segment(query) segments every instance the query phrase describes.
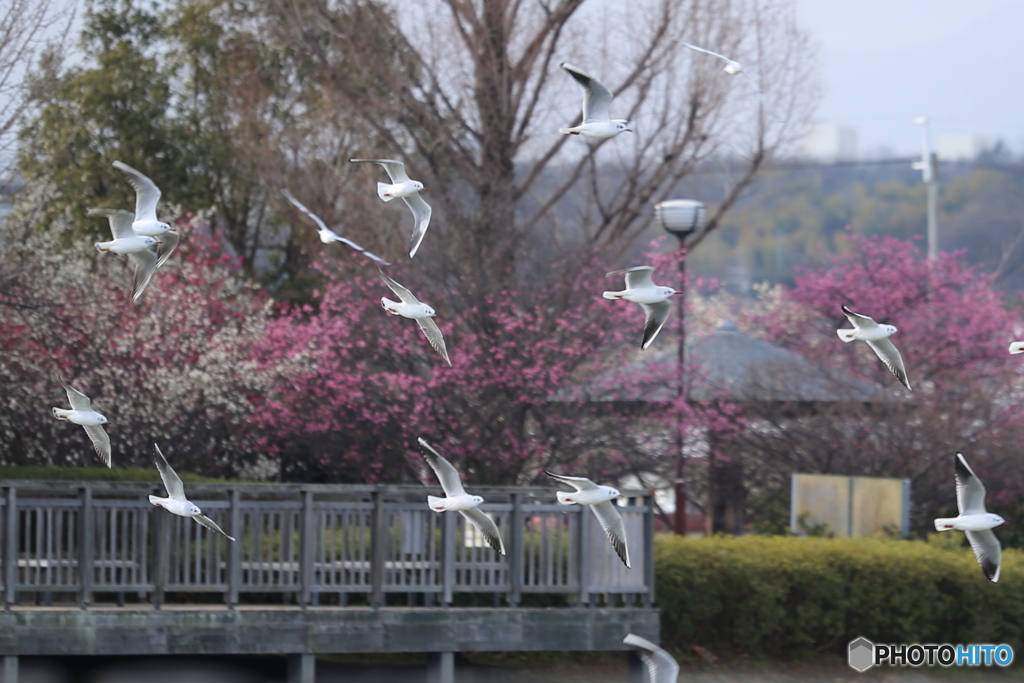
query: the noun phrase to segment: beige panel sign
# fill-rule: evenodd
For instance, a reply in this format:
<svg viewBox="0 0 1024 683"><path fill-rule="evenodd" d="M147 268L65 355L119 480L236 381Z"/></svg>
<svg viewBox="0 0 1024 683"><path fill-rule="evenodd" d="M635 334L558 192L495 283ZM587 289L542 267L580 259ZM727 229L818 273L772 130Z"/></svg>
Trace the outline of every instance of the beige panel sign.
<svg viewBox="0 0 1024 683"><path fill-rule="evenodd" d="M794 534L805 535L809 532L839 536L864 536L893 533L906 536L909 529L909 480L891 478L855 477L833 475L794 474L792 478L791 529Z"/></svg>

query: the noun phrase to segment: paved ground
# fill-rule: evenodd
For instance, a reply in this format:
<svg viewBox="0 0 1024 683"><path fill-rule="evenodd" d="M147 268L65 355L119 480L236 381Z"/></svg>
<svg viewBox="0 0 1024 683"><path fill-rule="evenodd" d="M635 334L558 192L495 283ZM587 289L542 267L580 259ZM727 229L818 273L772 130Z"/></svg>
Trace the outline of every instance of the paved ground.
<svg viewBox="0 0 1024 683"><path fill-rule="evenodd" d="M284 683L284 662L279 658L188 659L177 658L79 658L63 660L22 658L20 683L202 683ZM686 683L977 683L1024 680L1024 666L1001 670L959 669L880 669L858 674L841 663L789 666L779 664L742 667L690 664L685 665L679 680ZM619 654L586 655L574 662L560 655L553 656L518 654L506 656L486 655L486 661L460 660L456 674L456 683L625 683L629 680L624 657ZM417 656L408 656L388 666L355 660L318 662L317 683L426 683L425 663Z"/></svg>

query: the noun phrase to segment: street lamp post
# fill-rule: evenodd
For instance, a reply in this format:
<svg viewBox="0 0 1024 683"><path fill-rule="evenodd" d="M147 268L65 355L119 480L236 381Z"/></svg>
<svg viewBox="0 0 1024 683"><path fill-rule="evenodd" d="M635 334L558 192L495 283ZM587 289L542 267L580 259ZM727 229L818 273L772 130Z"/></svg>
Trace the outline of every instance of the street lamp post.
<svg viewBox="0 0 1024 683"><path fill-rule="evenodd" d="M687 396L685 372L686 364L685 351L686 347L685 332L686 276L685 262L687 237L702 227L706 216L706 207L701 201L685 199L674 199L659 203L655 208L656 219L665 230L675 236L679 242L679 265L680 277L678 305L678 352L677 375L677 403L678 409L676 435L677 460L675 490L675 509L674 530L677 535L686 535L686 496L684 436L685 401Z"/></svg>
<svg viewBox="0 0 1024 683"><path fill-rule="evenodd" d="M938 243L937 211L938 191L938 156L931 148L929 120L925 117L914 118L914 123L922 127L922 161L911 164L914 169L922 171L922 180L927 186L927 258L932 261L937 257Z"/></svg>

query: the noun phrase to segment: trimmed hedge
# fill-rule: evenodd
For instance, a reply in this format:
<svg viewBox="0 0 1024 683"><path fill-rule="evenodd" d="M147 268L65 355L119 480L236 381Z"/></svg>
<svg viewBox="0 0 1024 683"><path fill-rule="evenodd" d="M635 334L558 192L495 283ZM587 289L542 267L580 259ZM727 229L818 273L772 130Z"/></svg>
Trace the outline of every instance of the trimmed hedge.
<svg viewBox="0 0 1024 683"><path fill-rule="evenodd" d="M890 540L878 538L717 537L698 539L663 536L656 538L657 602L662 611L662 641L679 651L697 645L719 652L790 658L821 651L844 655L849 641L862 636L879 643L1006 643L1018 650L1024 633L1024 562L1020 551L1004 548L1000 581L995 585L985 578L970 549L940 537L931 542Z"/></svg>

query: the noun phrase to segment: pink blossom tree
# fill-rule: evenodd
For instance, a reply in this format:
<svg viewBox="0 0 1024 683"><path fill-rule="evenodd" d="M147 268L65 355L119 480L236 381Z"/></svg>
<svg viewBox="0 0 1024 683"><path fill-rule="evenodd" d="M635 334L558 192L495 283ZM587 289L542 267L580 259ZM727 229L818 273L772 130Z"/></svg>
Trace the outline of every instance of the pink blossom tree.
<svg viewBox="0 0 1024 683"><path fill-rule="evenodd" d="M1020 325L1020 314L1008 310L988 275L964 264L961 253L946 253L929 263L910 240L849 235L845 251L797 274L794 285L771 312L751 322L765 330L774 340L829 368L871 380L883 390L875 401L816 406L815 411L792 420L767 409L760 417L760 428L745 431L741 438L753 480L767 499L784 495L792 471L903 477L912 479L913 522L916 529L926 531L932 517L953 509L952 456L958 449L968 454L982 476L990 467L1003 473L1012 461L1015 482L1021 482L1017 444L1024 438L1020 364L1007 354L1007 345ZM834 330L850 326L840 308L843 304L882 323L893 323L899 330L892 338L904 360L914 392L906 392L865 343L842 343ZM991 491L1011 483L994 478L988 482Z"/></svg>

